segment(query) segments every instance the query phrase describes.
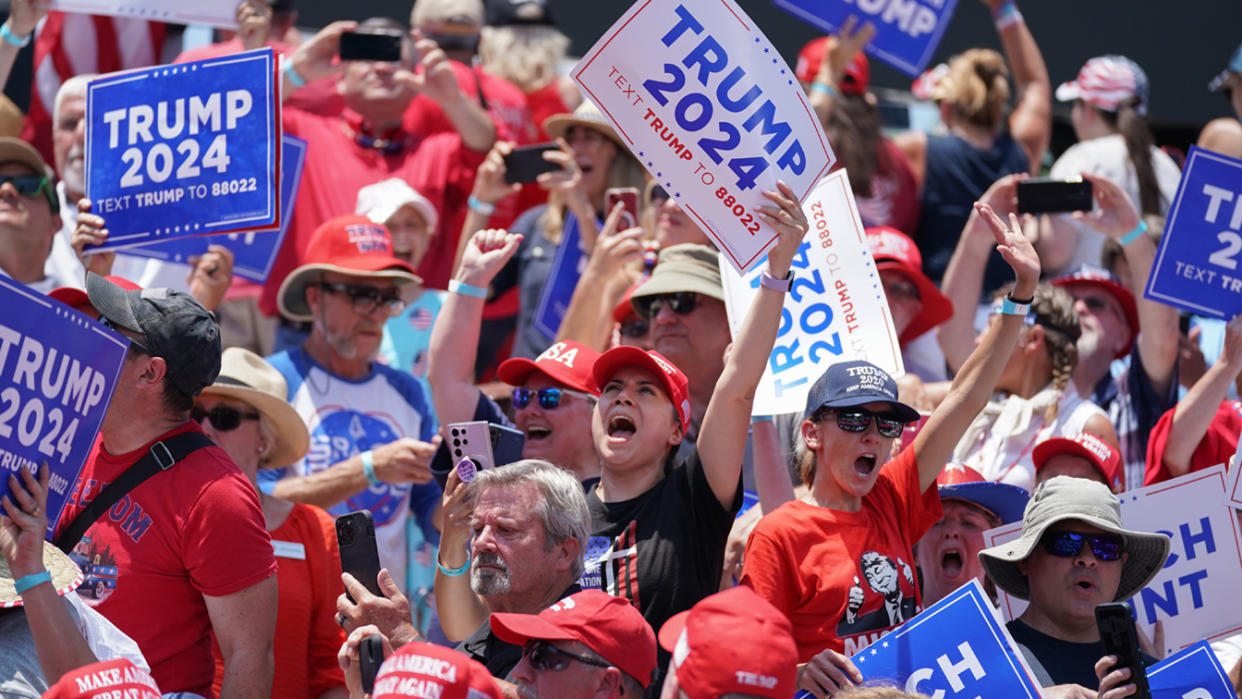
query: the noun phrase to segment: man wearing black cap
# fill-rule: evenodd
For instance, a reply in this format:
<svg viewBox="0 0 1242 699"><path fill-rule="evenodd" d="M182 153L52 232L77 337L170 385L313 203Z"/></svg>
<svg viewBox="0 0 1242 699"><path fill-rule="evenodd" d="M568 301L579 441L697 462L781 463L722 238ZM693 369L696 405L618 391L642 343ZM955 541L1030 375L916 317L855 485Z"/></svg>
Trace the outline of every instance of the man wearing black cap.
<svg viewBox="0 0 1242 699"><path fill-rule="evenodd" d="M163 690L210 696L214 673L209 632L213 630L224 659L222 697L266 697L270 692L273 670L272 650L277 596L275 560L255 491L224 451L213 444L194 449L175 462L167 456L179 449L183 434L201 434L201 426L189 419L194 397L217 378L220 368L219 328L211 314L188 295L167 289L126 290L94 274L87 274L87 293L102 322L131 341L95 446L68 499L58 527L58 540L96 497L135 465L154 455L161 468L116 500L89 528L74 550L85 557L98 583L80 590L89 603L138 642Z"/></svg>

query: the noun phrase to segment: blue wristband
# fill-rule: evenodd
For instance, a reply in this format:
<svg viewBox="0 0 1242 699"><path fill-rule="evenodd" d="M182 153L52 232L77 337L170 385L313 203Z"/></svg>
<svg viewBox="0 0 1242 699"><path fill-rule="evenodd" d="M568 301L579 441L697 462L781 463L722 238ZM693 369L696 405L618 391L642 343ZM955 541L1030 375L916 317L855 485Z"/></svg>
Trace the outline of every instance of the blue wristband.
<svg viewBox="0 0 1242 699"><path fill-rule="evenodd" d="M817 81L811 83L811 90L824 94L834 99L839 97L839 92L834 86Z"/></svg>
<svg viewBox="0 0 1242 699"><path fill-rule="evenodd" d="M1023 21L1023 17L1013 0L1006 0L1008 1L999 6L992 12L992 16L996 29L1000 31L1012 25Z"/></svg>
<svg viewBox="0 0 1242 699"><path fill-rule="evenodd" d="M1134 229L1127 233L1119 239L1119 243L1123 246L1127 245L1133 242L1149 230L1145 221L1140 219L1139 223Z"/></svg>
<svg viewBox="0 0 1242 699"><path fill-rule="evenodd" d="M487 216L491 216L496 211L496 205L482 201L472 194L468 198L468 207L477 213Z"/></svg>
<svg viewBox="0 0 1242 699"><path fill-rule="evenodd" d="M381 485L382 481L377 476L374 469L373 460L373 455L371 450L366 450L359 455L362 465L364 475L371 486Z"/></svg>
<svg viewBox="0 0 1242 699"><path fill-rule="evenodd" d="M465 564L457 568L449 569L444 567L440 562L440 551L437 547L436 558L437 569L446 576L451 577L457 577L465 574L469 570L471 561L468 559Z"/></svg>
<svg viewBox="0 0 1242 699"><path fill-rule="evenodd" d="M295 88L301 88L307 86L307 80L298 73L294 67L291 60L283 60L281 68L282 73L290 82Z"/></svg>
<svg viewBox="0 0 1242 699"><path fill-rule="evenodd" d="M44 583L51 583L51 573L46 570L38 573L27 575L18 579L13 583L17 594L20 595L34 587Z"/></svg>
<svg viewBox="0 0 1242 699"><path fill-rule="evenodd" d="M10 45L19 48L24 47L30 43L31 35L23 37L19 37L13 33L7 21L0 25L0 38Z"/></svg>
<svg viewBox="0 0 1242 699"><path fill-rule="evenodd" d="M474 286L454 279L449 281L448 290L450 292L481 299L486 299L487 295L486 289Z"/></svg>
<svg viewBox="0 0 1242 699"><path fill-rule="evenodd" d="M751 417L750 421L752 425L765 422L773 422L773 415L756 415Z"/></svg>

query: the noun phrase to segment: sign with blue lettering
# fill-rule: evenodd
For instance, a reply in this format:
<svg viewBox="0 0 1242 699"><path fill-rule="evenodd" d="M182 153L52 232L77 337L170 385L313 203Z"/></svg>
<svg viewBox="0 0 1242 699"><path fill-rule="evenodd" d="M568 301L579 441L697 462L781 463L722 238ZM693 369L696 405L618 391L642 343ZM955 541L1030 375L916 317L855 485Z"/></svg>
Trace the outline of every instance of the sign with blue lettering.
<svg viewBox="0 0 1242 699"><path fill-rule="evenodd" d="M571 76L611 122L630 150L740 272L751 269L777 240L777 234L759 219L755 210L770 203L761 192L775 190L778 179L788 184L802 201L836 160L819 123L794 75L771 44L733 0L638 0L601 38L574 68Z"/></svg>
<svg viewBox="0 0 1242 699"><path fill-rule="evenodd" d="M556 337L588 258L581 252L579 223L572 213L567 213L563 228L562 237L554 258L548 280L540 296L533 322L533 326L551 343Z"/></svg>
<svg viewBox="0 0 1242 699"><path fill-rule="evenodd" d="M40 464L47 462L50 476L47 505L49 539L94 442L117 381L129 343L125 338L85 315L0 274L0 306L6 309L0 324L0 430L0 495L9 494L8 476L24 468L35 474Z"/></svg>
<svg viewBox="0 0 1242 699"><path fill-rule="evenodd" d="M868 53L913 77L918 77L930 61L953 15L957 0L773 0L777 6L830 34L836 34L849 16L858 16L860 28L863 22L870 22L876 27L876 34L866 47Z"/></svg>
<svg viewBox="0 0 1242 699"><path fill-rule="evenodd" d="M785 298L777 339L755 396L753 414L770 415L802 411L811 385L836 361L866 359L896 377L904 373L898 337L845 170L838 170L820 181L802 206L811 227L793 262L794 279L790 293ZM722 282L731 330L735 337L758 291L760 275L765 265L757 265L745 275L740 275L729 266L722 263Z"/></svg>
<svg viewBox="0 0 1242 699"><path fill-rule="evenodd" d="M261 284L265 281L288 228L300 181L306 152L306 141L286 134L282 139L280 176L281 180L280 204L282 209L281 223L278 231L236 233L175 239L165 242L125 249L125 254L183 263L192 257L204 254L210 245L217 244L229 248L234 254L233 274Z"/></svg>
<svg viewBox="0 0 1242 699"><path fill-rule="evenodd" d="M130 247L171 238L279 228L280 103L275 74L276 60L270 47L207 60L108 75L90 82L86 91L86 194L93 204L92 212L103 216L110 234L106 244L88 249L87 253Z"/></svg>
<svg viewBox="0 0 1242 699"><path fill-rule="evenodd" d="M1227 675L1207 641L1200 641L1148 668L1147 673L1152 699L1236 699L1237 695L1233 690Z"/></svg>
<svg viewBox="0 0 1242 699"><path fill-rule="evenodd" d="M1242 312L1242 270L1238 267L1242 256L1242 162L1192 145L1186 161L1177 193L1168 213L1166 226L1145 292L1145 297L1196 313L1227 319Z"/></svg>
<svg viewBox="0 0 1242 699"><path fill-rule="evenodd" d="M1171 551L1164 567L1149 584L1127 602L1135 612L1136 621L1151 638L1151 628L1157 620L1163 621L1166 655L1203 639L1214 640L1242 632L1242 596L1237 595L1242 586L1242 539L1239 535L1238 521L1226 500L1226 476L1223 464L1150 486L1119 494L1123 525L1128 529L1161 533L1172 538ZM990 547L1018 537L1022 524L1016 523L984 532L985 543ZM1001 592L1000 609L1007 620L1021 616L1027 603Z"/></svg>
<svg viewBox="0 0 1242 699"><path fill-rule="evenodd" d="M908 692L948 698L1001 697L1039 697L1030 672L977 580L972 580L851 658L866 680L894 680Z"/></svg>

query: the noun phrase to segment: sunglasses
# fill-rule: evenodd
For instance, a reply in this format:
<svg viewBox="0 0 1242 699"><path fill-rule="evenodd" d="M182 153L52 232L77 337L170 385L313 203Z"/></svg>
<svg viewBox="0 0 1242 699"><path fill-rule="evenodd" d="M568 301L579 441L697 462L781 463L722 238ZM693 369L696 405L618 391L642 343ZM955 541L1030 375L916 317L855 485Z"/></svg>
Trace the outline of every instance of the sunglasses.
<svg viewBox="0 0 1242 699"><path fill-rule="evenodd" d="M1081 552L1085 542L1089 542L1091 551L1098 560L1107 562L1116 561L1121 558L1123 543L1122 537L1110 534L1085 534L1069 531L1056 531L1045 534L1041 540L1044 550L1051 555L1064 558L1076 557Z"/></svg>
<svg viewBox="0 0 1242 699"><path fill-rule="evenodd" d="M632 321L620 324L619 333L622 337L635 339L636 338L642 338L647 336L649 328L649 324L644 320L634 320Z"/></svg>
<svg viewBox="0 0 1242 699"><path fill-rule="evenodd" d="M900 436L904 429L905 423L901 420L864 410L851 410L847 411L835 410L828 410L823 413L835 415L837 427L843 431L853 433L861 433L866 431L874 418L878 432L883 437L894 438Z"/></svg>
<svg viewBox="0 0 1242 699"><path fill-rule="evenodd" d="M54 193L48 178L40 175L0 175L0 186L11 184L18 193L28 198L34 198L43 193L48 200L54 212L59 210L59 202Z"/></svg>
<svg viewBox="0 0 1242 699"><path fill-rule="evenodd" d="M540 407L546 410L551 410L559 407L564 396L569 395L593 402L595 397L589 394L568 389L550 387L536 390L526 388L514 388L511 395L512 404L515 409L524 409L530 405L532 397L536 397Z"/></svg>
<svg viewBox="0 0 1242 699"><path fill-rule="evenodd" d="M686 315L694 311L698 304L698 295L694 292L684 292L679 292L642 297L633 300L634 306L639 315L646 319L654 318L665 304L677 315Z"/></svg>
<svg viewBox="0 0 1242 699"><path fill-rule="evenodd" d="M613 666L609 663L573 653L555 646L546 641L530 639L525 643L523 650L523 656L527 658L532 668L538 671L559 671L568 667L570 661L576 661L592 666L605 668Z"/></svg>
<svg viewBox="0 0 1242 699"><path fill-rule="evenodd" d="M115 331L129 341L132 347L136 349L143 354L150 356L156 356L146 346L122 332L122 327L118 325L102 314L99 317L99 322L105 327Z"/></svg>
<svg viewBox="0 0 1242 699"><path fill-rule="evenodd" d="M321 281L316 286L326 291L346 296L350 299L353 308L358 314L367 315L373 312L376 308L383 307L387 314L394 317L400 314L405 307L406 303L397 289L384 289L362 284L351 284Z"/></svg>
<svg viewBox="0 0 1242 699"><path fill-rule="evenodd" d="M243 419L252 420L258 420L261 416L256 412L244 412L238 408L221 404L219 404L208 410L196 405L192 408L191 416L194 421L202 424L204 417L208 419L213 427L218 431L223 432L233 431L239 427Z"/></svg>

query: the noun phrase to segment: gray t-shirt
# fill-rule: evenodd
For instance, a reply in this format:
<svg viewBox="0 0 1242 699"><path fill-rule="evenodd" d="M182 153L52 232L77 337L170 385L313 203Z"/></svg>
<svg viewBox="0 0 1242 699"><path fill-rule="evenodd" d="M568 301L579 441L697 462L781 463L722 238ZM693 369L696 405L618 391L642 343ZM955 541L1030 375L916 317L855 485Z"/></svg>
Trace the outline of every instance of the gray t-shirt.
<svg viewBox="0 0 1242 699"><path fill-rule="evenodd" d="M15 608L0 612L0 697L39 699L49 686L44 676L35 648L35 644L23 609Z"/></svg>

